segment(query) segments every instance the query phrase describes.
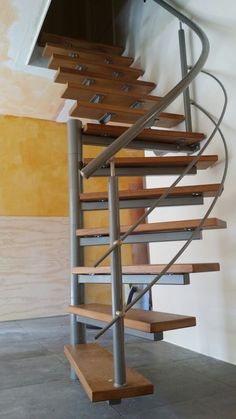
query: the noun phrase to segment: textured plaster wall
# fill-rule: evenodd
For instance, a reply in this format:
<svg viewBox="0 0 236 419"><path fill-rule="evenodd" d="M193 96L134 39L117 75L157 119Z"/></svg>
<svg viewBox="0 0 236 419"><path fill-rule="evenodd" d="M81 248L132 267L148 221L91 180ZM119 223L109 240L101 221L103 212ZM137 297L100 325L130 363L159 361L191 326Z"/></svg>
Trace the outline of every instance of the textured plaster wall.
<svg viewBox="0 0 236 419"><path fill-rule="evenodd" d="M211 47L209 58L205 67L221 79L228 91L229 103L222 127L226 137L229 149L229 171L224 193L212 215L227 220L228 229L203 233L203 241L195 241L179 261L184 262L220 262L222 270L218 273L195 274L191 276L191 285L183 287L165 286L155 287L153 292L154 308L163 311L184 314L195 315L197 319L197 327L190 329L165 333L165 339L170 342L236 364L236 270L235 265L236 243L235 239L236 225L235 209L236 205L235 183L236 177L236 147L235 142L236 122L235 115L236 79L235 75L236 61L235 47L236 41L236 4L234 0L229 0L223 4L220 0L197 1L191 0L180 0L169 2L177 6L204 29L209 39ZM164 95L180 79L180 71L178 45L178 21L163 10L153 1L130 0L121 18L121 28L127 41L126 51L133 53L146 69L146 76L157 83L156 94ZM191 88L191 96L210 111L213 116L217 117L221 111L223 96L214 82L201 75ZM217 135L207 153L219 154L219 162L214 168L202 172L197 176L188 176L181 184L214 183L220 180L224 163L224 152ZM202 216L211 201L206 198L206 207L180 207L160 209L151 215L149 219L153 222L168 220L198 218ZM168 262L180 247L181 243L173 243L152 244L150 247L152 263ZM200 50L200 42L187 31L188 64L192 64L198 57ZM193 111L194 129L210 134L213 125L197 112ZM146 180L148 188L168 185L173 181L173 177L151 177ZM172 106L173 111L182 111L182 100L178 100Z"/></svg>

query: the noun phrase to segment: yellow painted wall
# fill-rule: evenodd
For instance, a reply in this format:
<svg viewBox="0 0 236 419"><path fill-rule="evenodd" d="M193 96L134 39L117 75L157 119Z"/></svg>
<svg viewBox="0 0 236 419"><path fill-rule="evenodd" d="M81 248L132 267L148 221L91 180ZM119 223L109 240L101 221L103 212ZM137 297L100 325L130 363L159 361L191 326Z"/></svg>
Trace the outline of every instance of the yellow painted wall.
<svg viewBox="0 0 236 419"><path fill-rule="evenodd" d="M32 217L45 217L45 221L49 217L55 229L54 217L68 217L67 150L66 125L43 120L8 116L0 116L0 168L1 172L0 181L0 217L24 217L24 223L27 223L27 216L32 230ZM110 301L110 286L100 285L86 286L86 301L95 301L106 302ZM104 226L108 224L108 211L98 211L96 212L86 212L85 217L85 226L89 227ZM85 182L85 191L107 190L107 178L93 178ZM104 247L99 246L85 249L85 265L90 266L104 251ZM123 252L123 262L127 264L132 263L131 246L125 245ZM102 148L86 146L84 150L85 157L95 157ZM130 224L130 210L123 210L121 216L121 223ZM122 189L127 189L129 182L135 183L135 179L120 178L120 185ZM142 152L124 150L119 156L142 156ZM27 293L27 287L21 293L21 299L24 294L28 305L33 304L32 289L30 297ZM69 249L58 246L66 259L68 255ZM68 294L68 284L66 277L64 291L66 298ZM14 287L15 298L11 299L16 305L18 289ZM22 254L28 252L25 241L22 245ZM50 295L52 299L57 298L55 288ZM14 318L14 307L10 306L11 314L11 319ZM1 290L3 301L4 299L4 280ZM50 266L50 260L45 260L45 266ZM42 295L45 287L45 281L42 281ZM42 316L49 313L42 308ZM48 279L50 282L50 271L48 267ZM28 308L26 317L30 317L30 312ZM27 247L35 245L29 242ZM21 308L21 317L25 316ZM52 280L56 281L55 273ZM64 305L60 310L65 311ZM5 280L7 272L3 274ZM109 260L103 264L109 264ZM39 309L36 315L40 315ZM21 283L25 282L21 278Z"/></svg>

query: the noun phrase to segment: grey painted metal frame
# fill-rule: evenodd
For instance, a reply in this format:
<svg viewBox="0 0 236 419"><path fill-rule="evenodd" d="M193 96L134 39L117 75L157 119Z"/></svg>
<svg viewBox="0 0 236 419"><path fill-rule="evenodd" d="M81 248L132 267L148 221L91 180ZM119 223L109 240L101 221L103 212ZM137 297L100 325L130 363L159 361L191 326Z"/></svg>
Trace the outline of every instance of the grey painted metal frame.
<svg viewBox="0 0 236 419"><path fill-rule="evenodd" d="M130 235L125 238L123 242L124 244L143 243L160 242L173 241L177 241L188 240L192 234L192 230L188 231L168 232L138 234ZM91 237L81 238L80 243L81 246L106 245L110 244L109 236L100 236L96 237ZM197 233L194 238L195 240L203 238L201 232Z"/></svg>
<svg viewBox="0 0 236 419"><path fill-rule="evenodd" d="M165 143L153 141L146 141L148 140L143 141L135 139L127 145L127 148L132 149L150 150L152 151L154 150L162 152L164 154L168 152L185 152L191 154L197 151L198 145L187 146L183 144L177 144ZM83 140L83 144L93 145L108 146L116 139L108 136L97 136L93 135L83 134L82 136Z"/></svg>
<svg viewBox="0 0 236 419"><path fill-rule="evenodd" d="M190 278L189 274L168 274L162 276L156 285L190 285ZM122 277L122 284L148 284L157 276L152 274L138 274L133 275L123 274ZM80 283L100 284L101 283L107 284L111 284L111 275L105 274L101 275L95 274L97 275L90 274L84 275L84 274L79 277Z"/></svg>
<svg viewBox="0 0 236 419"><path fill-rule="evenodd" d="M181 67L182 77L184 78L188 73L187 55L186 51L185 34L185 33L182 27L182 23L180 21L180 28L178 32L179 38L180 57ZM183 92L184 109L185 115L185 121L186 131L191 132L192 132L192 124L191 111L190 96L189 87L187 87Z"/></svg>
<svg viewBox="0 0 236 419"><path fill-rule="evenodd" d="M200 196L194 196L170 197L168 197L162 202L160 206L165 207L171 206L198 205L202 205L204 201L203 196L199 195ZM156 200L156 198L144 198L142 199L130 199L120 200L120 209L137 208L147 208L151 206ZM108 210L108 201L95 201L93 202L82 202L81 207L83 211L100 210Z"/></svg>
<svg viewBox="0 0 236 419"><path fill-rule="evenodd" d="M124 337L124 321L123 317L120 317L118 323L117 321L113 328L113 349L114 371L114 387L120 387L126 385L126 369L125 360ZM110 237L110 243L112 244L120 239L120 227L119 206L119 202L118 179L115 175L114 165L111 161L111 175L109 178L109 203ZM112 315L114 317L123 310L123 301L122 278L122 271L121 250L119 246L112 252L111 259L111 273L112 287Z"/></svg>
<svg viewBox="0 0 236 419"><path fill-rule="evenodd" d="M139 167L124 167L120 168L118 167L116 168L116 172L117 176L137 176L170 175L177 175L182 173L186 167L187 166L175 166L163 167L156 165L158 166L148 167L143 166ZM93 172L92 176L96 177L109 176L110 170L108 167L103 167ZM198 172L197 171L196 167L192 167L188 172L188 175L196 174Z"/></svg>
<svg viewBox="0 0 236 419"><path fill-rule="evenodd" d="M69 202L70 224L70 257L71 271L73 267L83 264L83 251L80 245L80 239L76 235L76 229L82 227L82 211L81 211L78 198L81 190L81 180L79 177L79 161L82 160L82 149L81 126L81 122L77 120L68 120L68 166L69 188ZM70 319L71 328L70 329L70 341L73 346L79 343L85 343L85 325L81 323L78 323L75 315L71 314ZM77 305L84 302L84 285L78 282L78 275L73 274L71 273L70 300L71 305ZM78 379L72 368L71 373L71 379Z"/></svg>
<svg viewBox="0 0 236 419"><path fill-rule="evenodd" d="M149 333L125 327L125 333L134 336L141 338L142 338L153 341L158 341L163 340L163 332L157 332ZM88 317L77 315L77 321L82 322L86 323L84 324L100 327L104 327L106 324L106 322L100 320L94 319L92 319Z"/></svg>

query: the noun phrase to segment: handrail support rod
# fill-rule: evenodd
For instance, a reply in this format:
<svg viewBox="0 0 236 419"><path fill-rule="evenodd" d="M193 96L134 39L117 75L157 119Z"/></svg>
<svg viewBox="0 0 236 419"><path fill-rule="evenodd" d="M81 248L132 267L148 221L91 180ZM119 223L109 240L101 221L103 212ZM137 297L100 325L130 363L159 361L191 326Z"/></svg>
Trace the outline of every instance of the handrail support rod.
<svg viewBox="0 0 236 419"><path fill-rule="evenodd" d="M178 32L179 40L180 60L181 66L181 70L182 78L184 78L188 73L187 54L186 49L185 34L184 30L182 26L182 22L180 20L180 28ZM189 87L187 87L183 92L184 111L185 115L185 123L186 131L188 132L192 132L192 124L191 111L190 96Z"/></svg>

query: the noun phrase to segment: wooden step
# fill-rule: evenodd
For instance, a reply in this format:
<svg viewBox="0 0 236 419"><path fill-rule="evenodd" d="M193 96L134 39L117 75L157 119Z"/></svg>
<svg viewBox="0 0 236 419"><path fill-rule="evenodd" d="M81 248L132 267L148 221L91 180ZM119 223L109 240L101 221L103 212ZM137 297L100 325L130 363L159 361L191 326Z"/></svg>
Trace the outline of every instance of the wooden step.
<svg viewBox="0 0 236 419"><path fill-rule="evenodd" d="M196 324L196 318L188 316L152 311L147 311L139 309L131 309L125 314L124 323L125 327L148 333L162 332L177 329L195 326ZM92 304L86 304L78 306L69 306L69 312L81 316L97 320L103 321L107 323L112 320L112 310L110 305L98 304L94 303Z"/></svg>
<svg viewBox="0 0 236 419"><path fill-rule="evenodd" d="M79 58L71 58L63 55L53 54L50 59L48 63L48 68L56 70L61 67L72 69L86 76L89 73L94 73L98 75L96 76L106 77L117 80L128 81L136 80L143 75L143 70L138 69L129 67L121 66L106 64L100 64L95 61L85 61Z"/></svg>
<svg viewBox="0 0 236 419"><path fill-rule="evenodd" d="M77 39L69 37L48 33L43 33L40 38L40 45L44 47L46 43L52 43L60 45L67 48L82 48L91 51L107 54L117 55L121 55L123 51L123 47L93 42L81 39Z"/></svg>
<svg viewBox="0 0 236 419"><path fill-rule="evenodd" d="M206 137L203 133L193 132L178 131L154 129L145 129L132 141L138 140L142 141L155 142L167 144L186 145L195 145L201 141L203 141ZM83 134L90 136L99 136L109 138L117 138L121 135L126 131L128 127L111 125L105 125L88 123L84 125L83 130Z"/></svg>
<svg viewBox="0 0 236 419"><path fill-rule="evenodd" d="M117 122L127 124L133 124L140 118L144 115L146 111L141 109L123 109L123 107L116 106L106 105L102 103L95 104L81 101L73 106L70 112L70 116L76 118L82 118L91 119L99 121L103 119L105 115L109 114L110 116L108 122ZM184 121L184 116L182 115L170 113L163 113L158 116L153 125L165 128L170 128L175 126Z"/></svg>
<svg viewBox="0 0 236 419"><path fill-rule="evenodd" d="M55 82L64 84L71 83L77 84L78 86L87 84L91 83L95 87L98 89L102 88L103 89L105 88L117 93L121 92L125 92L133 94L147 94L153 90L156 86L155 83L139 80L126 82L106 77L99 77L97 73L91 72L87 72L86 76L77 71L68 68L60 67L56 73L54 79Z"/></svg>
<svg viewBox="0 0 236 419"><path fill-rule="evenodd" d="M99 52L92 51L79 47L75 47L73 48L69 47L65 47L56 43L46 43L42 55L46 58L50 58L53 54L57 54L63 56L78 58L78 57L83 60L94 61L100 64L108 64L125 66L129 66L133 63L133 58L129 57L110 54Z"/></svg>
<svg viewBox="0 0 236 419"><path fill-rule="evenodd" d="M219 263L196 263L190 264L189 262L185 264L175 264L168 270L166 274L186 274L208 272L219 271L220 267ZM122 274L140 275L145 274L157 275L167 266L163 264L147 264L149 265L122 266ZM110 266L90 267L80 266L72 269L72 274L85 275L103 275L111 274L111 270Z"/></svg>
<svg viewBox="0 0 236 419"><path fill-rule="evenodd" d="M206 184L202 185L197 185L183 186L175 187L169 197L183 197L202 196L207 198L210 197L214 197L220 188L220 184ZM153 188L149 189L129 190L119 190L119 197L120 201L130 199L128 200L145 199L150 199L154 198L158 199L162 194L166 192L167 188ZM103 202L108 200L108 195L107 190L103 192L99 192L85 193L80 194L80 198L81 202L90 202L101 201Z"/></svg>
<svg viewBox="0 0 236 419"><path fill-rule="evenodd" d="M188 165L195 157L189 156L171 156L169 157L142 157L128 158L124 157L118 158L114 158L115 166L117 168L148 167L184 167ZM197 170L202 170L206 169L210 167L216 163L218 159L218 155L205 155L200 157L196 165ZM94 159L88 158L84 158L84 167ZM110 167L109 162L103 166L106 167Z"/></svg>
<svg viewBox="0 0 236 419"><path fill-rule="evenodd" d="M130 368L126 368L126 386L120 387L114 387L113 382L114 378L113 373L113 354L101 347L97 344L91 343L89 344L81 344L73 346L69 345L65 345L64 350L66 356L77 375L89 398L93 402L112 400L118 400L124 398L140 396L154 393L152 383L135 370Z"/></svg>
<svg viewBox="0 0 236 419"><path fill-rule="evenodd" d="M62 98L78 100L78 104L80 101L87 102L91 102L97 98L105 105L119 106L125 108L133 108L137 107L140 109L147 110L151 108L154 103L160 102L161 98L157 96L147 95L129 95L126 93L121 91L118 93L113 90L104 88L105 89L97 89L97 87L92 85L90 86L79 86L72 83L68 83L62 95Z"/></svg>
<svg viewBox="0 0 236 419"><path fill-rule="evenodd" d="M189 219L191 220L186 220L172 221L152 223L140 224L131 235L139 234L165 232L172 231L170 232L185 231L189 231L193 230L198 226L202 219ZM109 236L109 228L85 228L83 229L77 229L77 236L83 237L102 236ZM227 225L225 221L215 218L208 218L202 227L202 230L219 229L226 228ZM120 229L121 234L123 234L132 226L128 225L123 225Z"/></svg>

